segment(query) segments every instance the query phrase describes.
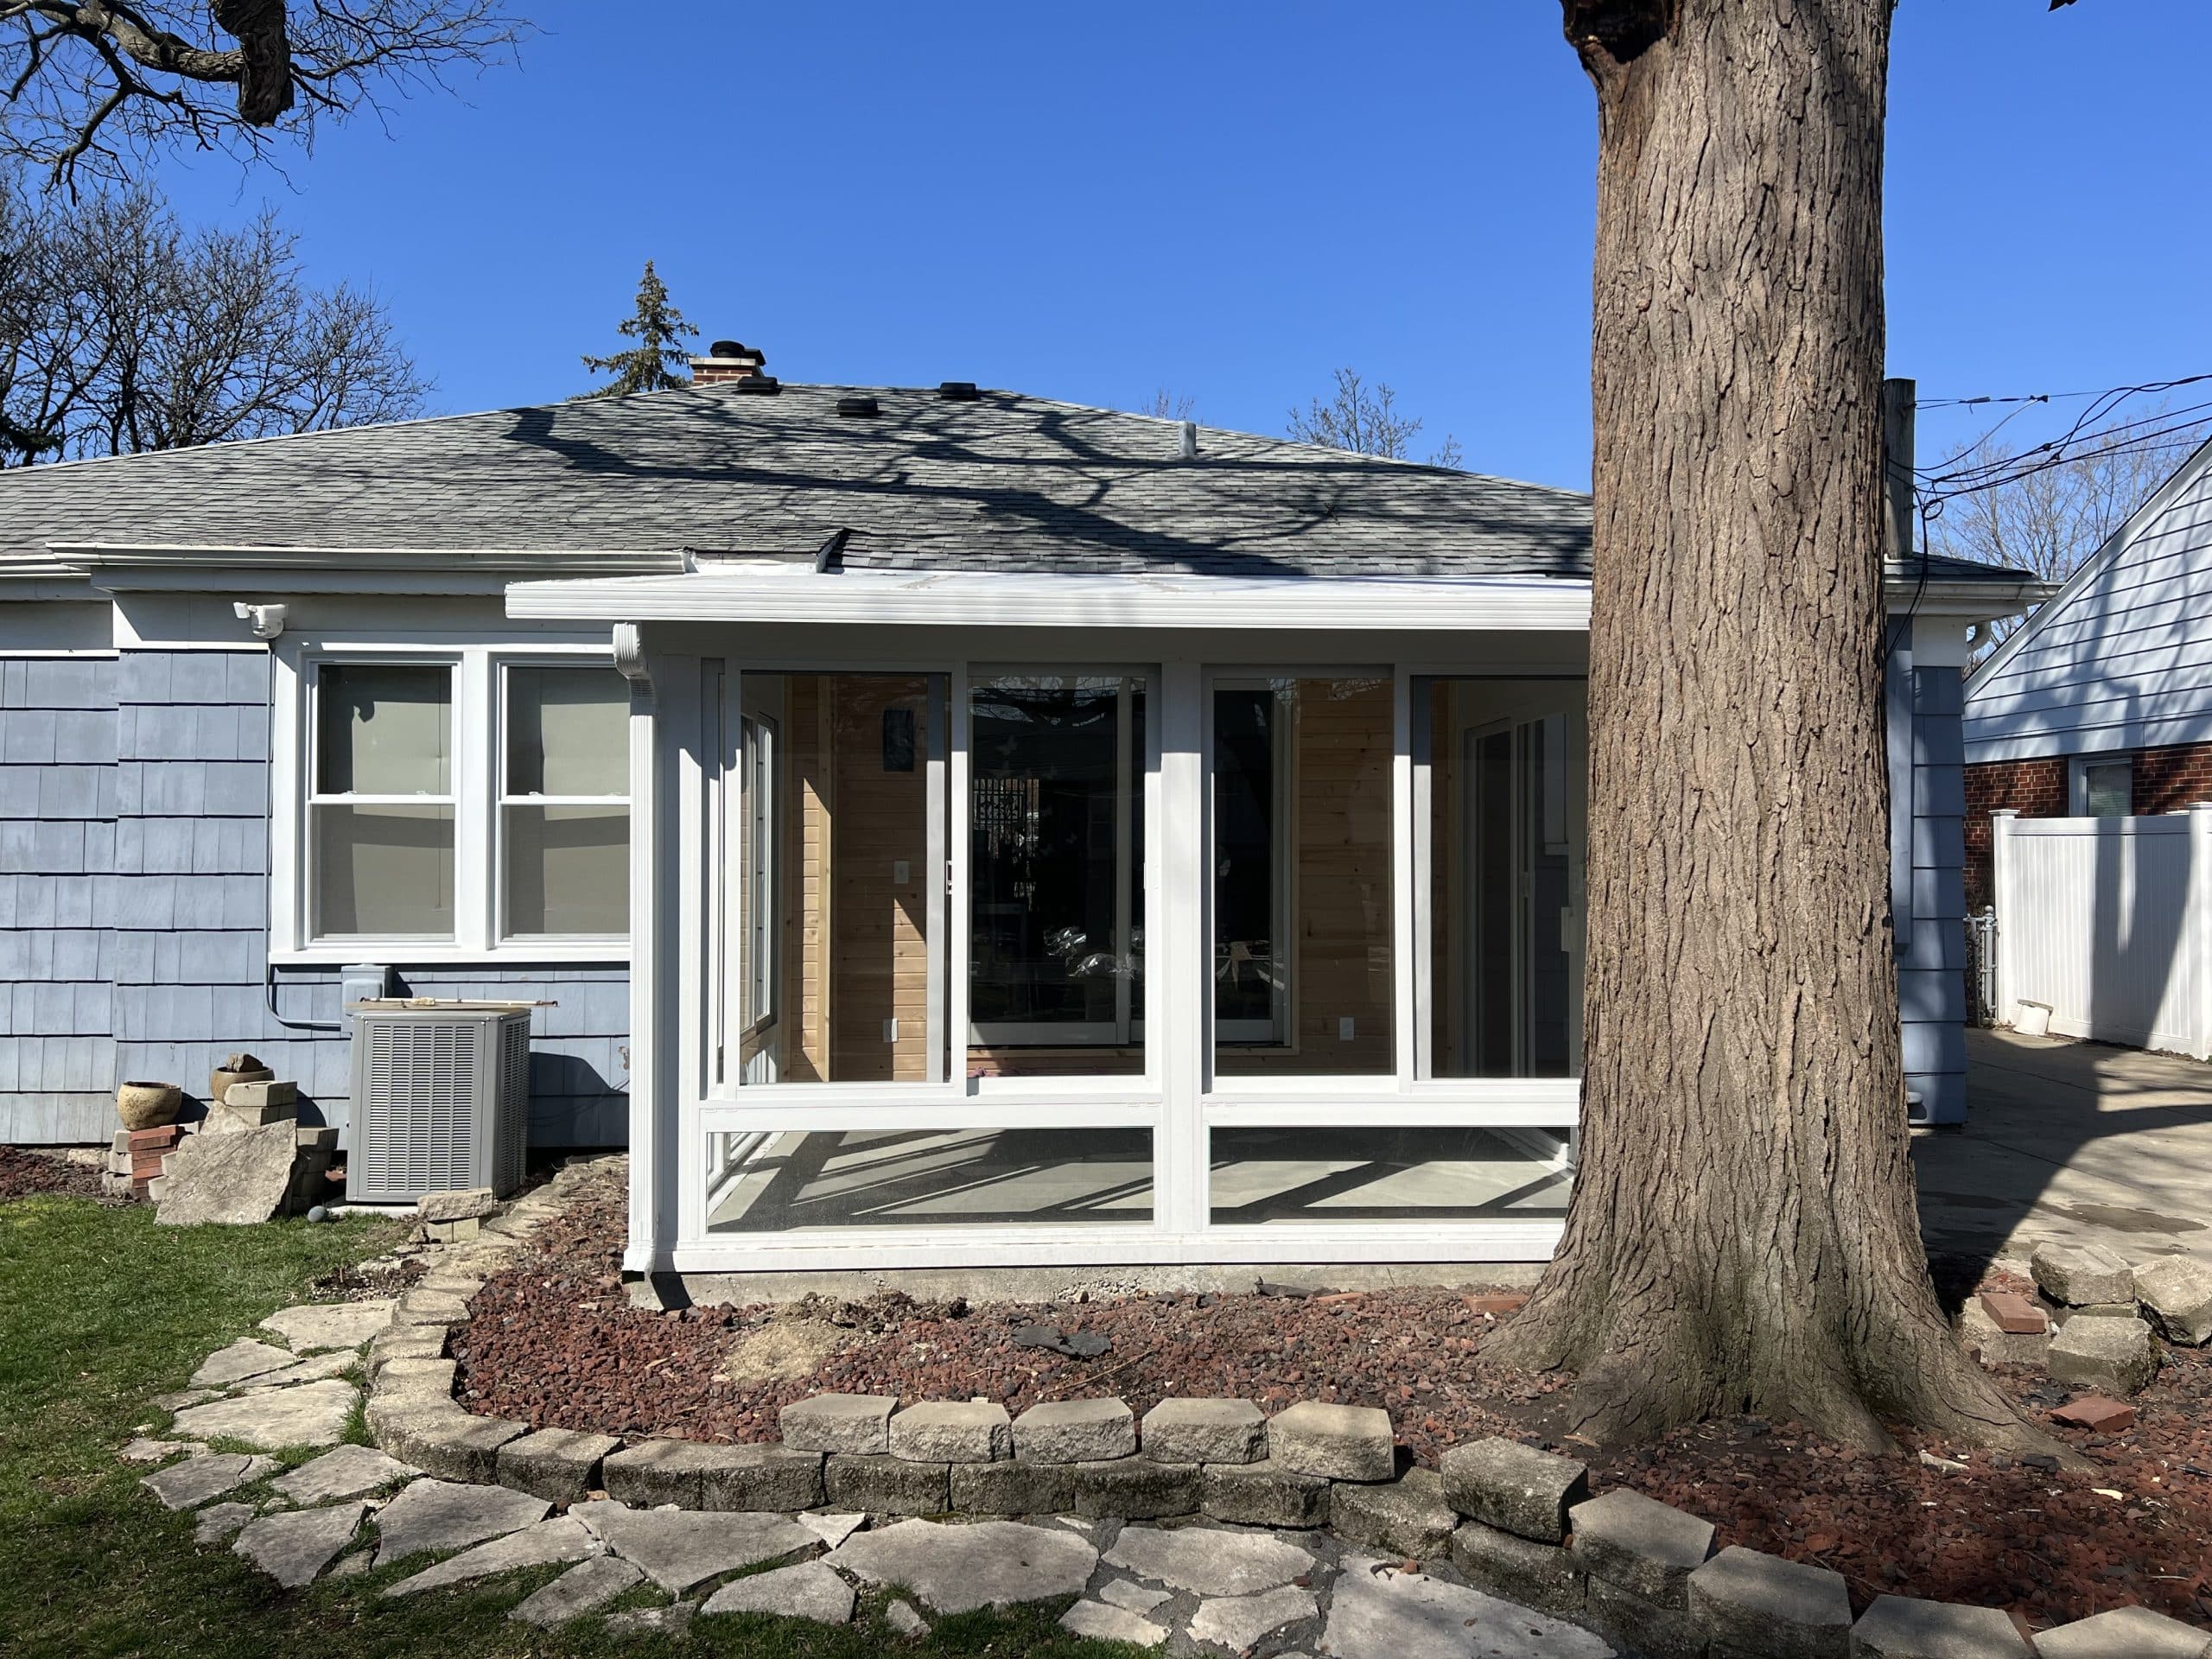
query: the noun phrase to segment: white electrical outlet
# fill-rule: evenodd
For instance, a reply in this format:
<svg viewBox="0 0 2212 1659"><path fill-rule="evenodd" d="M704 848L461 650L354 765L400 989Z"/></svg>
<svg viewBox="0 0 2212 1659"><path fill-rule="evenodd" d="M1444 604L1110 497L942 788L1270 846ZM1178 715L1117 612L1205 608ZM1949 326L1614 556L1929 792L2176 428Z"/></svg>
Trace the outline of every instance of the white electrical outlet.
<svg viewBox="0 0 2212 1659"><path fill-rule="evenodd" d="M887 1044L895 1045L899 1039L899 1021L895 1016L884 1020L883 1024L884 1041Z"/></svg>
<svg viewBox="0 0 2212 1659"><path fill-rule="evenodd" d="M893 862L893 876L894 885L905 887L910 883L911 868L909 861L899 860Z"/></svg>
<svg viewBox="0 0 2212 1659"><path fill-rule="evenodd" d="M1340 1041L1349 1042L1355 1039L1355 1019L1351 1016L1341 1016L1338 1021L1338 1037Z"/></svg>

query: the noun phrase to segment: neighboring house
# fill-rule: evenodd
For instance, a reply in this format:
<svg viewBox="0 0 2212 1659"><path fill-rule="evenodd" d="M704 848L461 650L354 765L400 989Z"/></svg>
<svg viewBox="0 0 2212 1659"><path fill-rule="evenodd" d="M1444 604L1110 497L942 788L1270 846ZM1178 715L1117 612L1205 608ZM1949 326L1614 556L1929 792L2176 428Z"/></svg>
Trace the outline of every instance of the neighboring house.
<svg viewBox="0 0 2212 1659"><path fill-rule="evenodd" d="M0 479L0 804L11 1033L0 1039L0 1128L20 1141L103 1137L118 1077L195 1082L228 1050L250 1047L346 1122L346 996L384 982L416 995L551 999L535 1018L533 1134L538 1143L630 1146L632 1269L721 1270L1081 1260L1137 1263L1537 1259L1558 1239L1580 1093L1589 499L1557 490L999 392L778 386L746 358L701 359L697 388L16 472ZM1969 631L2034 594L2021 573L1932 559L1891 569L1895 917L1911 1081L1931 1122L1964 1116L1957 699Z"/></svg>
<svg viewBox="0 0 2212 1659"><path fill-rule="evenodd" d="M1966 702L1967 901L1975 909L1992 901L1989 814L2008 807L2026 818L2166 815L2212 798L2212 442L2199 449L1967 677Z"/></svg>

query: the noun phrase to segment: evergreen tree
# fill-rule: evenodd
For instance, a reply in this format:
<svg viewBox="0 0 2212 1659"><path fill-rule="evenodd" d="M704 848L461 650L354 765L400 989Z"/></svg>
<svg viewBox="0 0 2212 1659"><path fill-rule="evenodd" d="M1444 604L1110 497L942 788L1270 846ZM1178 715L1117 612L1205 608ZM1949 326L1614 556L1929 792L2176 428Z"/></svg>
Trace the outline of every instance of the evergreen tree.
<svg viewBox="0 0 2212 1659"><path fill-rule="evenodd" d="M585 354L581 360L593 372L613 375L613 382L579 396L591 398L681 388L690 384L688 375L683 372L690 354L679 341L697 333L674 308L652 261L647 261L639 286L634 313L618 326L620 334L636 342L628 348L605 358Z"/></svg>

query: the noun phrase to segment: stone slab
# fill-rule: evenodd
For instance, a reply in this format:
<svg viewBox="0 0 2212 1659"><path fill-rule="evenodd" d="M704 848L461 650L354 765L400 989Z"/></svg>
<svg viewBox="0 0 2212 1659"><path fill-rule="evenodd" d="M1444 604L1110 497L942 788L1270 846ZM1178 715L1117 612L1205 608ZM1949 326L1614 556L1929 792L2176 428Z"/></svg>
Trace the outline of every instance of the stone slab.
<svg viewBox="0 0 2212 1659"><path fill-rule="evenodd" d="M257 1512L253 1505L241 1502L227 1502L212 1504L200 1511L195 1517L194 1541L196 1545L206 1547L228 1543L245 1524L253 1519Z"/></svg>
<svg viewBox="0 0 2212 1659"><path fill-rule="evenodd" d="M261 1321L261 1326L282 1337L296 1354L306 1354L327 1351L359 1349L389 1325L394 1299L380 1298L337 1303L302 1305L281 1310Z"/></svg>
<svg viewBox="0 0 2212 1659"><path fill-rule="evenodd" d="M704 1614L763 1613L804 1619L830 1626L849 1624L857 1598L853 1586L824 1562L817 1560L738 1579L720 1589L700 1610Z"/></svg>
<svg viewBox="0 0 2212 1659"><path fill-rule="evenodd" d="M681 1597L709 1580L814 1547L815 1535L785 1516L758 1514L709 1514L664 1510L638 1510L611 1499L594 1500L569 1510L620 1556L633 1562L671 1596Z"/></svg>
<svg viewBox="0 0 2212 1659"><path fill-rule="evenodd" d="M197 1442L153 1439L138 1435L119 1449L118 1455L121 1461L139 1464L153 1464L164 1462L190 1452L205 1452L205 1446Z"/></svg>
<svg viewBox="0 0 2212 1659"><path fill-rule="evenodd" d="M1140 1612L1149 1612L1172 1599L1174 1592L1166 1589L1151 1588L1128 1580L1111 1580L1098 1587L1095 1593L1097 1599L1116 1606Z"/></svg>
<svg viewBox="0 0 2212 1659"><path fill-rule="evenodd" d="M1164 1398L1145 1414L1140 1442L1147 1456L1164 1463L1250 1464L1267 1455L1267 1421L1257 1404L1246 1398Z"/></svg>
<svg viewBox="0 0 2212 1659"><path fill-rule="evenodd" d="M907 1519L883 1529L855 1534L825 1559L872 1584L903 1584L938 1613L955 1613L1078 1593L1098 1564L1098 1551L1088 1541L1070 1532L998 1520L951 1526Z"/></svg>
<svg viewBox="0 0 2212 1659"><path fill-rule="evenodd" d="M950 1465L950 1509L957 1513L1008 1516L1056 1513L1073 1509L1076 1490L1076 1470L1069 1464L1016 1459L988 1463L957 1463Z"/></svg>
<svg viewBox="0 0 2212 1659"><path fill-rule="evenodd" d="M582 1522L567 1516L541 1521L510 1534L475 1546L385 1588L385 1597L401 1597L531 1567L580 1561L598 1553L602 1548L595 1537Z"/></svg>
<svg viewBox="0 0 2212 1659"><path fill-rule="evenodd" d="M196 1388L228 1389L256 1376L283 1370L295 1364L298 1357L290 1351L243 1337L208 1356L192 1376L189 1386Z"/></svg>
<svg viewBox="0 0 2212 1659"><path fill-rule="evenodd" d="M825 1500L831 1507L858 1510L875 1515L920 1516L943 1514L950 1508L949 1465L917 1463L883 1455L830 1454L825 1459L823 1473Z"/></svg>
<svg viewBox="0 0 2212 1659"><path fill-rule="evenodd" d="M491 1187L439 1191L423 1194L416 1203L417 1219L425 1223L442 1224L486 1217L497 1209L496 1195Z"/></svg>
<svg viewBox="0 0 2212 1659"><path fill-rule="evenodd" d="M251 1224L267 1221L281 1211L289 1187L296 1148L292 1126L287 1122L259 1128L242 1127L231 1133L189 1135L165 1160L164 1186L155 1219L164 1225Z"/></svg>
<svg viewBox="0 0 2212 1659"><path fill-rule="evenodd" d="M1206 1596L1240 1597L1280 1587L1313 1570L1317 1560L1312 1553L1288 1541L1260 1533L1236 1532L1205 1526L1173 1528L1125 1527L1103 1556L1106 1564L1152 1581Z"/></svg>
<svg viewBox="0 0 2212 1659"><path fill-rule="evenodd" d="M1081 1517L1143 1520L1196 1513L1202 1498L1198 1465L1162 1464L1141 1456L1073 1465L1076 1476L1075 1513Z"/></svg>
<svg viewBox="0 0 2212 1659"><path fill-rule="evenodd" d="M1851 1630L1851 1659L2037 1659L2036 1650L2002 1611L1889 1595L1877 1596Z"/></svg>
<svg viewBox="0 0 2212 1659"><path fill-rule="evenodd" d="M1059 1626L1075 1635L1092 1640L1121 1643L1140 1648L1155 1648L1165 1643L1170 1635L1168 1628L1133 1610L1085 1599L1074 1603L1058 1620Z"/></svg>
<svg viewBox="0 0 2212 1659"><path fill-rule="evenodd" d="M416 1476L420 1471L372 1447L349 1444L339 1446L270 1483L271 1489L300 1506L319 1504L370 1494Z"/></svg>
<svg viewBox="0 0 2212 1659"><path fill-rule="evenodd" d="M1255 1646L1263 1638L1294 1624L1319 1617L1318 1600L1309 1590L1288 1586L1257 1594L1203 1600L1190 1619L1186 1632L1194 1642L1218 1646L1240 1655Z"/></svg>
<svg viewBox="0 0 2212 1659"><path fill-rule="evenodd" d="M931 1626L908 1601L893 1599L884 1607L883 1620L894 1635L910 1640L917 1639L930 1633Z"/></svg>
<svg viewBox="0 0 2212 1659"><path fill-rule="evenodd" d="M898 1405L895 1398L825 1393L785 1406L778 1416L782 1443L793 1450L864 1455L886 1453L889 1451L888 1423Z"/></svg>
<svg viewBox="0 0 2212 1659"><path fill-rule="evenodd" d="M1573 1554L1588 1572L1655 1605L1677 1611L1686 1606L1688 1575L1711 1557L1716 1530L1710 1522L1626 1488L1618 1488L1574 1506L1570 1512Z"/></svg>
<svg viewBox="0 0 2212 1659"><path fill-rule="evenodd" d="M564 1503L583 1501L591 1491L601 1489L603 1461L620 1448L622 1442L612 1436L555 1427L537 1430L506 1442L496 1450L495 1471L499 1484L550 1502Z"/></svg>
<svg viewBox="0 0 2212 1659"><path fill-rule="evenodd" d="M1847 1659L1853 1620L1845 1580L1833 1571L1732 1545L1693 1572L1688 1580L1688 1610L1705 1624L1716 1646L1731 1646L1781 1659Z"/></svg>
<svg viewBox="0 0 2212 1659"><path fill-rule="evenodd" d="M382 1567L420 1553L451 1553L519 1530L544 1519L551 1509L548 1502L503 1488L426 1478L413 1483L378 1512L377 1565Z"/></svg>
<svg viewBox="0 0 2212 1659"><path fill-rule="evenodd" d="M1030 1408L1013 1423L1014 1455L1029 1463L1061 1465L1112 1459L1135 1454L1138 1444L1135 1415L1123 1400L1110 1397L1039 1403Z"/></svg>
<svg viewBox="0 0 2212 1659"><path fill-rule="evenodd" d="M243 1454L203 1453L170 1465L143 1478L140 1483L169 1510L195 1508L239 1486L273 1472L279 1465L270 1458Z"/></svg>
<svg viewBox="0 0 2212 1659"><path fill-rule="evenodd" d="M2030 1269L2036 1284L2053 1302L2070 1306L2134 1300L2133 1274L2126 1261L2112 1249L2097 1243L2071 1245L2048 1241L2037 1245L2031 1255Z"/></svg>
<svg viewBox="0 0 2212 1659"><path fill-rule="evenodd" d="M334 1379L284 1388L257 1390L238 1397L208 1402L177 1413L174 1426L177 1432L204 1440L228 1439L270 1452L292 1446L334 1446L343 1439L359 1392L349 1382Z"/></svg>
<svg viewBox="0 0 2212 1659"><path fill-rule="evenodd" d="M1560 1543L1567 1535L1568 1510L1590 1497L1586 1467L1580 1463L1498 1437L1448 1448L1439 1459L1445 1495L1456 1510L1477 1522L1540 1542Z"/></svg>
<svg viewBox="0 0 2212 1659"><path fill-rule="evenodd" d="M2212 1262L2189 1256L2165 1256L2154 1259L2133 1269L2134 1298L2141 1306L2146 1318L2167 1340L2185 1345L2200 1345L2212 1338Z"/></svg>
<svg viewBox="0 0 2212 1659"><path fill-rule="evenodd" d="M551 1629L591 1612L626 1593L644 1580L644 1573L634 1564L611 1554L588 1559L533 1593L509 1612L510 1618L542 1629Z"/></svg>
<svg viewBox="0 0 2212 1659"><path fill-rule="evenodd" d="M868 1518L864 1513L855 1512L843 1514L799 1513L792 1517L797 1522L816 1535L827 1548L834 1549L865 1523Z"/></svg>
<svg viewBox="0 0 2212 1659"><path fill-rule="evenodd" d="M284 1387L345 1376L361 1365L360 1357L349 1351L333 1351L305 1357L281 1370L256 1376L238 1384L236 1391Z"/></svg>
<svg viewBox="0 0 2212 1659"><path fill-rule="evenodd" d="M1440 1475L1433 1471L1413 1467L1395 1481L1374 1484L1345 1483L1332 1494L1332 1527L1344 1541L1355 1545L1392 1551L1397 1557L1424 1560L1446 1555L1460 1516L1445 1499Z"/></svg>
<svg viewBox="0 0 2212 1659"><path fill-rule="evenodd" d="M2051 1340L2045 1363L2053 1380L2122 1396L2139 1393L2155 1376L2159 1358L2150 1325L2141 1319L2069 1319Z"/></svg>
<svg viewBox="0 0 2212 1659"><path fill-rule="evenodd" d="M367 1504L357 1499L334 1506L288 1511L257 1518L245 1524L232 1544L233 1549L285 1588L296 1588L309 1583L352 1542Z"/></svg>
<svg viewBox="0 0 2212 1659"><path fill-rule="evenodd" d="M909 1460L929 1463L982 1463L1013 1456L1012 1423L1004 1408L994 1402L926 1402L893 1414L888 1430L891 1455Z"/></svg>
<svg viewBox="0 0 2212 1659"><path fill-rule="evenodd" d="M1421 1574L1399 1573L1376 1560L1352 1555L1342 1564L1318 1651L1338 1659L1611 1659L1611 1649L1601 1637L1574 1625L1475 1590Z"/></svg>
<svg viewBox="0 0 2212 1659"><path fill-rule="evenodd" d="M1397 1471L1394 1433L1388 1413L1381 1409L1308 1401L1298 1402L1269 1420L1267 1427L1268 1455L1296 1471L1350 1481L1382 1481L1392 1478Z"/></svg>
<svg viewBox="0 0 2212 1659"><path fill-rule="evenodd" d="M624 1640L642 1636L658 1636L674 1639L683 1637L696 1616L697 1605L689 1602L678 1602L671 1605L644 1607L627 1610L605 1617L604 1630L610 1636Z"/></svg>
<svg viewBox="0 0 2212 1659"><path fill-rule="evenodd" d="M2128 1607L2107 1611L2037 1634L2035 1648L2040 1659L2212 1659L2212 1635L2140 1607Z"/></svg>

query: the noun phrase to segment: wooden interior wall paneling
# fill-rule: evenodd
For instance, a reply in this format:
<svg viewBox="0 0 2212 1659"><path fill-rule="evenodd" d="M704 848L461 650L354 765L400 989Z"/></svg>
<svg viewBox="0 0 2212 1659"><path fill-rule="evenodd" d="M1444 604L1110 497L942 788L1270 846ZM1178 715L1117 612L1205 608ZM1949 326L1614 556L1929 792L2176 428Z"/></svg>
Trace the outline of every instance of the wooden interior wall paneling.
<svg viewBox="0 0 2212 1659"><path fill-rule="evenodd" d="M840 1081L923 1081L927 1069L928 942L925 936L928 861L928 687L918 676L838 676L834 754L838 810L831 839L831 883L840 918L833 930L831 991L838 1018L830 1039L830 1069ZM884 715L895 709L912 712L918 738L911 772L887 772L881 753ZM884 1023L898 1020L897 1041L884 1042ZM899 861L909 868L904 885L893 880Z"/></svg>

